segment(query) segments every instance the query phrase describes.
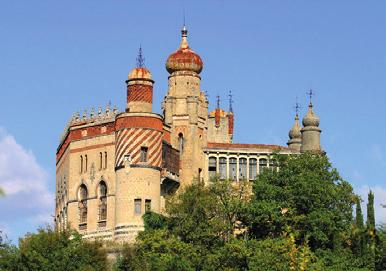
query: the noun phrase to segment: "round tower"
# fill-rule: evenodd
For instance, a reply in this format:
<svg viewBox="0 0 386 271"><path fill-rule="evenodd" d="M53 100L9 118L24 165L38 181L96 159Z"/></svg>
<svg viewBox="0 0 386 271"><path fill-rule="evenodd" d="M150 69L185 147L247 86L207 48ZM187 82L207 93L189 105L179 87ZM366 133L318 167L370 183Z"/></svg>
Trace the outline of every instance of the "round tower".
<svg viewBox="0 0 386 271"><path fill-rule="evenodd" d="M137 66L129 73L128 78L126 82L127 86L127 101L126 112L152 112L152 108L153 86L154 82L151 75L150 71L144 66L144 59L142 53L142 49L140 46L139 53L137 59Z"/></svg>
<svg viewBox="0 0 386 271"><path fill-rule="evenodd" d="M168 82L168 92L164 100L163 104L165 123L171 127L171 142L172 146L180 151L180 180L182 185L191 183L194 178L201 178L204 164L203 149L207 144L207 130L208 104L205 94L201 91L200 84L201 79L200 74L203 68L203 63L200 56L193 51L189 46L187 38L188 32L186 26L183 26L181 33L181 40L180 47L168 57L166 64L166 68L169 73Z"/></svg>
<svg viewBox="0 0 386 271"><path fill-rule="evenodd" d="M299 117L297 113L295 117L295 122L293 126L289 132L289 138L290 138L287 144L290 149L296 152L300 152L301 147L302 143L302 139L301 128L299 122Z"/></svg>
<svg viewBox="0 0 386 271"><path fill-rule="evenodd" d="M302 121L303 127L301 130L301 135L302 135L301 139L302 143L300 151L302 152L311 151L318 151L316 152L322 151L320 144L320 136L321 130L319 127L320 120L318 116L313 112L313 105L311 101L310 102L307 113L304 117Z"/></svg>
<svg viewBox="0 0 386 271"><path fill-rule="evenodd" d="M115 161L116 183L116 191L115 240L133 241L138 232L143 230L143 224L142 215L147 211L160 212L160 188L162 153L163 121L161 116L151 112L152 104L152 86L151 73L146 69L138 66L130 72L128 82L128 107L125 113L117 115L115 123Z"/></svg>

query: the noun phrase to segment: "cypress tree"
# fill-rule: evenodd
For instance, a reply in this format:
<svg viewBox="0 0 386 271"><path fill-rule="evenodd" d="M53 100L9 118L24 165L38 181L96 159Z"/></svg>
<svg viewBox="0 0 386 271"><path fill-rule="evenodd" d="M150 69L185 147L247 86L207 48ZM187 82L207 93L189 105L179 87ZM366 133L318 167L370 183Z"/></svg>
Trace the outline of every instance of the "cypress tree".
<svg viewBox="0 0 386 271"><path fill-rule="evenodd" d="M357 229L363 229L364 225L363 215L361 207L361 201L359 195L356 199L356 220L355 222Z"/></svg>
<svg viewBox="0 0 386 271"><path fill-rule="evenodd" d="M374 230L375 228L375 222L374 205L374 195L371 189L368 195L367 213L367 229L370 230Z"/></svg>

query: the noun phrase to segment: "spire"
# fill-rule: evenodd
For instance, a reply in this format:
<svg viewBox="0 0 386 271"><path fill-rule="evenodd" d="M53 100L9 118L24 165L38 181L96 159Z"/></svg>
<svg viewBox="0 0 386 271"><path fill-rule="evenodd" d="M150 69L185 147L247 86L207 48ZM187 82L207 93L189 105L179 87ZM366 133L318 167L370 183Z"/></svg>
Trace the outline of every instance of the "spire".
<svg viewBox="0 0 386 271"><path fill-rule="evenodd" d="M136 62L137 68L140 68L145 67L145 57L144 59L142 49L141 45L140 45L137 58L136 57Z"/></svg>
<svg viewBox="0 0 386 271"><path fill-rule="evenodd" d="M301 129L299 122L299 114L300 106L296 97L296 102L294 107L296 115L295 116L295 122L293 126L289 132L289 138L290 138L287 144L290 149L296 152L300 152L302 142L302 138Z"/></svg>
<svg viewBox="0 0 386 271"><path fill-rule="evenodd" d="M229 94L229 112L233 113L233 101L234 103L233 98L232 92L230 89Z"/></svg>
<svg viewBox="0 0 386 271"><path fill-rule="evenodd" d="M188 42L187 40L187 36L188 32L187 28L185 24L185 21L181 31L182 39L180 47L181 49L185 49L189 48Z"/></svg>

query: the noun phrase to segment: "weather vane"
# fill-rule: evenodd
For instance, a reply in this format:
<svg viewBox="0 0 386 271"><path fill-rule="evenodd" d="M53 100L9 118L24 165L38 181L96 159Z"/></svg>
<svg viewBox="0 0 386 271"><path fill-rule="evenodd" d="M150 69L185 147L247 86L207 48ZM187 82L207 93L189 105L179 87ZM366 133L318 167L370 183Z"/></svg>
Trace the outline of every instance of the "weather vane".
<svg viewBox="0 0 386 271"><path fill-rule="evenodd" d="M220 96L218 95L216 96L217 100L217 108L220 108Z"/></svg>
<svg viewBox="0 0 386 271"><path fill-rule="evenodd" d="M296 97L296 102L294 108L296 115L297 116L298 116L301 108L301 106L298 101L298 97Z"/></svg>
<svg viewBox="0 0 386 271"><path fill-rule="evenodd" d="M312 104L312 99L314 95L315 97L315 92L311 89L307 92L307 96L308 95L310 99L310 103Z"/></svg>
<svg viewBox="0 0 386 271"><path fill-rule="evenodd" d="M233 112L233 101L234 103L233 98L232 92L230 89L229 93L228 97L229 95L229 111L232 112Z"/></svg>
<svg viewBox="0 0 386 271"><path fill-rule="evenodd" d="M140 44L138 55L136 59L137 63L137 67L140 68L144 67L145 65L145 58L143 57L142 48Z"/></svg>

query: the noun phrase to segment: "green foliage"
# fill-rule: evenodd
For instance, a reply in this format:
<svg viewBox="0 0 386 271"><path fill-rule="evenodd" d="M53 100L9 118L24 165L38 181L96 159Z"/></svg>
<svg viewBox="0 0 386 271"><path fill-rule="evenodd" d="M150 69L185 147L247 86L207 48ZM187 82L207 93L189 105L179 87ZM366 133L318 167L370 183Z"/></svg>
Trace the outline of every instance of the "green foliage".
<svg viewBox="0 0 386 271"><path fill-rule="evenodd" d="M368 230L374 230L375 228L375 220L374 203L374 195L372 191L370 191L368 195L367 213L367 222L366 222Z"/></svg>
<svg viewBox="0 0 386 271"><path fill-rule="evenodd" d="M332 168L327 156L310 153L306 153L298 156L288 156L280 155L276 157L280 165L280 171L264 171L259 176L253 187L254 197L251 203L249 221L252 235L259 239L272 236L276 237L281 235L288 228L297 233L297 242L303 243L308 240L310 247L314 250L318 248L336 248L340 246L348 234L352 221L352 209L354 198L352 186L340 177L336 169Z"/></svg>
<svg viewBox="0 0 386 271"><path fill-rule="evenodd" d="M0 257L0 262L1 270L33 270L50 271L55 270L60 271L91 270L96 271L101 270L106 270L106 254L102 248L100 243L96 242L89 242L82 240L81 236L75 232L66 231L64 232L58 232L50 228L39 229L37 234L29 234L19 241L19 248L9 246L4 249L5 258Z"/></svg>
<svg viewBox="0 0 386 271"><path fill-rule="evenodd" d="M364 228L363 213L362 215L361 202L360 197L356 197L356 215L355 224L357 229L362 229Z"/></svg>
<svg viewBox="0 0 386 271"><path fill-rule="evenodd" d="M161 214L156 213L149 211L151 212L146 212L143 216L145 230L149 230L153 229L153 230L157 229L161 229L166 227L167 225L167 221L166 223L167 218Z"/></svg>

